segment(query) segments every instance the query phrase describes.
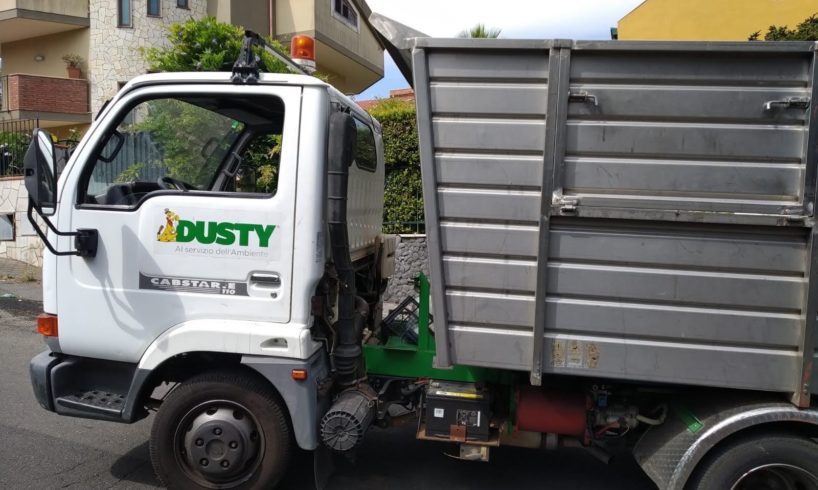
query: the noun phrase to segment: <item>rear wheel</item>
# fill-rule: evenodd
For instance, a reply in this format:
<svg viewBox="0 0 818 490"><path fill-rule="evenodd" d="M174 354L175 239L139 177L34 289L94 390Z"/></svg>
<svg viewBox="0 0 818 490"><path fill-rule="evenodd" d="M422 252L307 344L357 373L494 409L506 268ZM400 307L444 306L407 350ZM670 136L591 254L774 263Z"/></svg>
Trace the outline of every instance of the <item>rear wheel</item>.
<svg viewBox="0 0 818 490"><path fill-rule="evenodd" d="M808 439L791 435L756 435L729 442L723 447L717 447L714 454L708 458L698 472L698 476L690 485L690 490L813 490L818 488L818 445Z"/></svg>
<svg viewBox="0 0 818 490"><path fill-rule="evenodd" d="M270 387L251 377L237 372L215 372L201 375L188 380L171 392L162 404L152 427L150 443L151 460L159 479L170 488L199 489L222 489L273 488L286 471L291 451L290 430L279 402Z"/></svg>

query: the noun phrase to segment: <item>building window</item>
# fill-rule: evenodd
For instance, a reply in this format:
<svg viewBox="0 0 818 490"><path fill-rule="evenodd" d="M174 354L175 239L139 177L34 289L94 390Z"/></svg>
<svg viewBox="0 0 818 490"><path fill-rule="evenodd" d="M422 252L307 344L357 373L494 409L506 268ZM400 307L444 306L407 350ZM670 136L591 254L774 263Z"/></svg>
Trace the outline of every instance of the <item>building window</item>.
<svg viewBox="0 0 818 490"><path fill-rule="evenodd" d="M177 8L189 9L188 0L177 0Z"/></svg>
<svg viewBox="0 0 818 490"><path fill-rule="evenodd" d="M118 0L118 27L129 27L132 25L131 12L131 0Z"/></svg>
<svg viewBox="0 0 818 490"><path fill-rule="evenodd" d="M6 215L0 215L0 241L12 241L15 239L14 226L14 214L8 214Z"/></svg>
<svg viewBox="0 0 818 490"><path fill-rule="evenodd" d="M147 0L147 16L158 17L160 16L160 0Z"/></svg>
<svg viewBox="0 0 818 490"><path fill-rule="evenodd" d="M351 5L348 0L331 0L333 7L333 16L357 31L358 29L358 14Z"/></svg>

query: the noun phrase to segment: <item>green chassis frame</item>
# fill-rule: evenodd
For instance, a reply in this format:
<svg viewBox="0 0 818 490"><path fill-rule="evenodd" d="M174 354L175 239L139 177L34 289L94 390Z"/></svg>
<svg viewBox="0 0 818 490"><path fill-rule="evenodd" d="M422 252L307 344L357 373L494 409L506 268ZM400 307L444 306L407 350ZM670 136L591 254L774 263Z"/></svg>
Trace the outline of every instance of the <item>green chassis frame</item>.
<svg viewBox="0 0 818 490"><path fill-rule="evenodd" d="M397 336L390 336L385 344L367 344L363 346L367 372L370 375L409 378L430 378L440 380L471 382L498 382L510 373L491 369L458 365L446 369L434 368L435 340L429 328L430 292L429 280L423 273L418 276L419 298L418 340L417 345L406 342Z"/></svg>

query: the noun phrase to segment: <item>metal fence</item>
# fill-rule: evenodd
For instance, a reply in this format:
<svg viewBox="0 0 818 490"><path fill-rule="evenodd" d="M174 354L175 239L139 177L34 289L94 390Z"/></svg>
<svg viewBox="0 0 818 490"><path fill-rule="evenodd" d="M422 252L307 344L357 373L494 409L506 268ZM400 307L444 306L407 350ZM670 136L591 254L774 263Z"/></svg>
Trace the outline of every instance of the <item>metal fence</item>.
<svg viewBox="0 0 818 490"><path fill-rule="evenodd" d="M32 135L33 130L39 126L39 121L36 119L27 119L23 120L0 121L0 176L9 176L22 175L23 165L23 159Z"/></svg>
<svg viewBox="0 0 818 490"><path fill-rule="evenodd" d="M95 192L103 190L112 182L139 181L155 181L167 174L167 169L164 163L163 153L160 147L154 143L149 133L121 133L123 139L121 147L117 150L115 146L119 144L114 138L103 151L103 155L117 152L112 160L104 164L97 165L94 170L94 177L90 191ZM99 185L99 189L94 188L94 182Z"/></svg>

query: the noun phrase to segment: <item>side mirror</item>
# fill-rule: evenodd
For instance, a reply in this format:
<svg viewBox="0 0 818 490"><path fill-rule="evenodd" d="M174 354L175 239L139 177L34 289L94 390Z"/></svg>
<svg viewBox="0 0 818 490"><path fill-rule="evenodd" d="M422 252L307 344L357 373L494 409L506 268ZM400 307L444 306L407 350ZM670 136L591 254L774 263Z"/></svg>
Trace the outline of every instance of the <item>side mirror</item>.
<svg viewBox="0 0 818 490"><path fill-rule="evenodd" d="M60 232L46 216L52 216L56 211L56 196L57 170L55 149L52 137L49 132L36 128L33 133L32 140L24 156L24 179L29 198L27 217L37 235L41 238L50 252L57 256L75 255L86 258L95 258L98 246L98 232L94 229L79 229L69 232ZM33 214L35 209L49 229L57 236L67 236L74 237L74 250L68 251L58 251L50 241Z"/></svg>
<svg viewBox="0 0 818 490"><path fill-rule="evenodd" d="M34 206L41 215L53 215L56 207L56 165L55 150L51 134L47 131L40 129L35 129L30 143L24 157L24 180L26 189Z"/></svg>
<svg viewBox="0 0 818 490"><path fill-rule="evenodd" d="M119 132L115 130L110 135L109 139L98 158L105 163L111 163L119 153L124 143L125 137Z"/></svg>

